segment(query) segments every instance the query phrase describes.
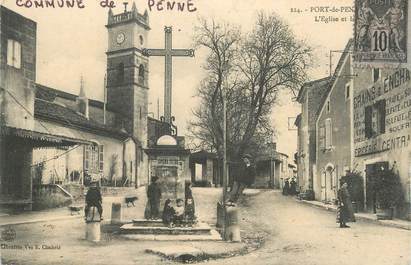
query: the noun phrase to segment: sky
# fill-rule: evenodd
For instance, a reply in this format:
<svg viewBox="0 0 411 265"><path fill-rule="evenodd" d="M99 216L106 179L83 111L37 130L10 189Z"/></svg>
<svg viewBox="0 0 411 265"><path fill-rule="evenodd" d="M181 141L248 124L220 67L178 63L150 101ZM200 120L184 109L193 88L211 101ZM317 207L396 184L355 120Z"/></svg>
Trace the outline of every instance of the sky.
<svg viewBox="0 0 411 265"><path fill-rule="evenodd" d="M145 45L150 48L164 48L164 26L173 26L173 48L193 48L192 38L194 34L194 28L199 18L203 17L240 26L244 32L251 30L257 13L262 10L275 13L288 23L298 39L306 41L314 50L314 64L309 70L311 81L329 75L329 50L341 50L352 36L353 24L349 19L353 14L353 0L347 0L236 0L189 0L197 10L193 12L172 10L164 10L160 11L153 7L150 12L148 5L150 1L156 4L157 0L135 0L139 13L148 10L151 30ZM102 100L104 79L106 64L106 51L108 46L106 25L108 9L100 7L100 0L83 0L85 8L27 8L17 6L16 2L37 1L42 0L0 0L1 4L37 22L37 82L41 84L72 93L78 94L80 86L80 76L84 78L87 97ZM204 49L198 49L194 58L173 58L173 100L172 112L176 119L180 134L184 135L193 110L199 103L196 97L197 89L204 74L203 66L208 52ZM291 95L283 93L278 104L273 107L272 123L277 132L277 150L292 156L297 149L297 131L288 129L289 117L296 117L300 111L300 105L293 101ZM150 60L149 79L149 110L157 118L157 104L158 98L160 103L160 117L163 113L164 59L153 56ZM125 7L121 4L127 0L113 0L117 6L113 10L115 14L121 13ZM340 54L332 52L332 68L337 64ZM178 3L187 3L187 0L174 0ZM129 0L128 8L130 9L133 1ZM340 20L347 17L347 21ZM340 19L336 23L335 18Z"/></svg>

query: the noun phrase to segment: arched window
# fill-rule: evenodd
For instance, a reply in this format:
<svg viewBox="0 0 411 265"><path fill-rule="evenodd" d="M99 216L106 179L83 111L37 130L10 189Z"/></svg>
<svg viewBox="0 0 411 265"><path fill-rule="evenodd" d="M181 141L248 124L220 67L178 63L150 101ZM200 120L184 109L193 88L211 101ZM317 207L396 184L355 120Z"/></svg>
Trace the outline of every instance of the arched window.
<svg viewBox="0 0 411 265"><path fill-rule="evenodd" d="M145 78L145 70L143 64L140 64L139 68L138 79L140 84L144 84Z"/></svg>
<svg viewBox="0 0 411 265"><path fill-rule="evenodd" d="M118 64L117 75L117 83L123 83L124 81L124 65L125 64L122 63Z"/></svg>

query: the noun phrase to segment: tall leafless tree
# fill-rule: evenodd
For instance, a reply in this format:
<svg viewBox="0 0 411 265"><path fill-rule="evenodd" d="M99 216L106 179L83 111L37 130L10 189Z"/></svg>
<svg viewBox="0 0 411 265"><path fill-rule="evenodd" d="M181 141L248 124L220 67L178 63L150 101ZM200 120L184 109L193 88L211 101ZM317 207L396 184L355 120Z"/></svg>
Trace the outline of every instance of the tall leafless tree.
<svg viewBox="0 0 411 265"><path fill-rule="evenodd" d="M201 82L198 92L201 103L193 112L195 118L189 123L189 129L193 138L197 140L199 147L217 150L218 155L222 155L223 139L223 121L222 106L224 89L227 101L228 153L232 160L239 157L245 152L255 153L262 148L264 144L272 139L274 129L270 122L273 107L277 101L281 90L288 89L295 93L305 80L307 68L311 57L311 51L309 47L296 39L289 27L274 14L266 14L262 12L258 14L254 29L249 34L241 34L238 28L227 24L219 24L214 21L201 20L197 29L196 44L200 47L207 48L209 52L204 68L207 72L206 78Z"/></svg>

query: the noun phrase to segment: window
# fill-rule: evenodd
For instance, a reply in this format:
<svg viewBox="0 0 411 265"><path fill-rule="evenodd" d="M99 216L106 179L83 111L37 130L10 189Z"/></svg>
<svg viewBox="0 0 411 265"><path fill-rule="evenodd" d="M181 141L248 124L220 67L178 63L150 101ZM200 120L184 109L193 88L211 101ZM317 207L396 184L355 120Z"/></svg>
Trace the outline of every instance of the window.
<svg viewBox="0 0 411 265"><path fill-rule="evenodd" d="M118 65L117 74L117 82L119 83L123 83L124 81L124 65L125 64L121 63Z"/></svg>
<svg viewBox="0 0 411 265"><path fill-rule="evenodd" d="M84 170L87 170L88 171L90 167L89 162L90 164L90 151L89 146L85 146L84 155Z"/></svg>
<svg viewBox="0 0 411 265"><path fill-rule="evenodd" d="M372 73L373 82L375 83L376 82L380 79L381 74L381 70L378 68L373 68Z"/></svg>
<svg viewBox="0 0 411 265"><path fill-rule="evenodd" d="M143 65L141 64L139 67L138 77L138 81L140 84L144 84L145 78L145 70Z"/></svg>
<svg viewBox="0 0 411 265"><path fill-rule="evenodd" d="M377 101L375 104L368 106L365 107L365 137L367 138L371 138L380 134L386 133L385 132L385 127L386 107L386 103L385 99L383 100Z"/></svg>
<svg viewBox="0 0 411 265"><path fill-rule="evenodd" d="M319 140L320 150L324 150L325 148L325 128L324 124L319 127Z"/></svg>
<svg viewBox="0 0 411 265"><path fill-rule="evenodd" d="M99 145L99 171L102 172L104 171L104 149L103 145Z"/></svg>
<svg viewBox="0 0 411 265"><path fill-rule="evenodd" d="M345 98L348 99L350 98L350 92L351 88L349 83L347 83L345 89Z"/></svg>
<svg viewBox="0 0 411 265"><path fill-rule="evenodd" d="M84 151L84 170L86 170L90 173L96 173L103 172L104 168L104 149L103 145L86 145Z"/></svg>
<svg viewBox="0 0 411 265"><path fill-rule="evenodd" d="M331 101L327 100L327 104L326 109L327 107L327 113L330 113L330 102Z"/></svg>
<svg viewBox="0 0 411 265"><path fill-rule="evenodd" d="M130 174L132 174L133 170L133 161L130 161Z"/></svg>
<svg viewBox="0 0 411 265"><path fill-rule="evenodd" d="M8 39L7 48L7 64L16 68L20 69L21 67L21 44L18 42L14 40L10 39Z"/></svg>
<svg viewBox="0 0 411 265"><path fill-rule="evenodd" d="M326 119L325 122L325 149L331 149L332 145L332 124L331 119Z"/></svg>

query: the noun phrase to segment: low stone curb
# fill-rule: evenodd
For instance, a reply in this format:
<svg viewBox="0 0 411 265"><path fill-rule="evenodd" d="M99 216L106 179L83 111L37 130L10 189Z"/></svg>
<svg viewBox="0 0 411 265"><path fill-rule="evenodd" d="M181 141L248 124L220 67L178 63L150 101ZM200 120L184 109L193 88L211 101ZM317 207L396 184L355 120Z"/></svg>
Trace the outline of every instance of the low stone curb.
<svg viewBox="0 0 411 265"><path fill-rule="evenodd" d="M379 220L374 216L370 216L366 214L362 213L355 213L355 215L356 219L360 220L374 223L380 225L392 227L407 230L411 230L411 222L409 222L401 220ZM297 200L295 201L308 205L329 211L335 212L337 211L337 207L333 205L328 205L319 203L316 201Z"/></svg>

